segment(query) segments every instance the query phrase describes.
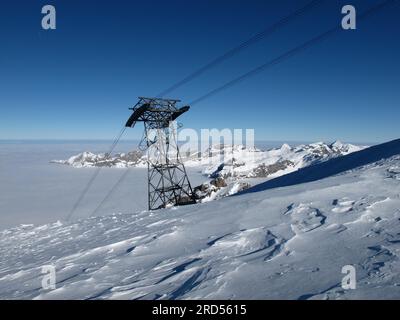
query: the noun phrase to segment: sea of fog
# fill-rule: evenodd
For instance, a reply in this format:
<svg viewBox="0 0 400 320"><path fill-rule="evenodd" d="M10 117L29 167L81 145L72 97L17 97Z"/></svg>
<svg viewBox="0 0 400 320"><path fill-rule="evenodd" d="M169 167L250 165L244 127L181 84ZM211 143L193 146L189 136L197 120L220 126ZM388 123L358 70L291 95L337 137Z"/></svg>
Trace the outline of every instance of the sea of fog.
<svg viewBox="0 0 400 320"><path fill-rule="evenodd" d="M50 160L59 159L65 159L84 151L90 151L95 153L106 152L110 145L110 141L0 141L0 230L23 224L33 224L38 225L63 220L67 217L78 198L93 175L96 168L74 168L64 165L50 163ZM126 213L147 210L147 170L142 168L103 168L72 217L73 220L93 215L102 215L122 212ZM193 186L198 185L208 179L200 173L202 168L188 168L188 174ZM126 170L130 171L126 177L99 209L95 213L93 212ZM115 151L124 152L135 149L137 142L125 141L119 144ZM255 145L263 149L281 146L283 142L260 142Z"/></svg>

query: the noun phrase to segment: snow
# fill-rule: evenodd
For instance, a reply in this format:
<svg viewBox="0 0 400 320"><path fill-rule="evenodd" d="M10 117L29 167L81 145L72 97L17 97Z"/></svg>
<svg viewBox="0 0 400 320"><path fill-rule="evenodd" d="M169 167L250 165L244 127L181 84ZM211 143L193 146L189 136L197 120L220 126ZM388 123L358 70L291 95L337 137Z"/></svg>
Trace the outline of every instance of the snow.
<svg viewBox="0 0 400 320"><path fill-rule="evenodd" d="M204 176L212 179L223 178L223 186L212 186L212 180L203 182L200 186L191 183L198 198L203 202L215 200L240 192L259 181L251 179L263 178L263 181L284 175L310 165L361 150L366 147L351 145L337 141L330 144L320 142L309 144L302 144L291 148L286 142L280 147L263 151L257 148L240 145L228 145L220 144L214 145L201 152L196 152L183 158L186 167L196 169L200 167ZM97 154L86 151L73 156L65 160L52 160L51 163L65 164L75 168L108 167L119 168L146 167L146 155L138 151L134 151L127 153L119 153L112 155L107 155L103 153ZM199 187L202 191L196 191ZM244 181L245 178L251 178Z"/></svg>
<svg viewBox="0 0 400 320"><path fill-rule="evenodd" d="M71 222L60 221L39 226L29 224L6 229L0 233L0 298L25 299L348 299L400 299L400 180L400 140L392 142L321 162L265 182L239 194L216 201L149 212L144 210L93 217ZM57 287L54 291L41 289L41 266L49 264L56 266ZM342 268L346 265L353 265L357 272L357 290L346 290L341 288Z"/></svg>
<svg viewBox="0 0 400 320"><path fill-rule="evenodd" d="M362 150L366 146L358 146L350 144L344 144L338 141L331 144L321 142L309 144L303 144L292 147L285 143L279 148L270 149L265 151L255 148L250 148L239 145L221 145L213 146L199 155L195 156L185 162L187 167L200 165L206 168L202 171L210 176L231 177L267 177L271 178L292 172L304 167L339 156L345 155L357 151Z"/></svg>
<svg viewBox="0 0 400 320"><path fill-rule="evenodd" d="M331 144L321 142L309 144L302 144L292 148L286 143L279 148L271 149L264 151L254 147L248 147L241 145L214 145L202 152L195 152L187 157L183 157L186 166L196 167L200 166L204 167L204 174L212 174L222 165L229 168L231 172L224 168L220 174L225 175L230 174L242 177L246 176L251 177L255 168L262 164L272 165L286 161L292 162L290 171L294 171L300 168L319 161L361 150L366 147L349 144L345 144L338 141ZM65 164L77 168L98 167L110 167L123 168L137 166L145 166L147 157L137 150L126 153L118 153L108 156L104 153L97 154L87 151L72 156L65 160L52 160L51 163ZM232 169L232 160L234 164Z"/></svg>
<svg viewBox="0 0 400 320"><path fill-rule="evenodd" d="M64 164L72 166L76 168L99 167L107 167L126 168L136 166L144 167L145 163L142 153L138 151L134 151L126 153L118 153L114 156L110 156L106 153L94 154L94 153L85 151L76 155L72 156L66 160L53 160L49 162L53 163Z"/></svg>
<svg viewBox="0 0 400 320"><path fill-rule="evenodd" d="M363 149L366 147L346 144L337 141L331 144L321 142L310 144L302 144L298 146L291 147L287 144L283 144L280 148L276 148L264 151L253 147L247 147L240 145L216 145L201 153L193 155L185 161L187 167L200 166L203 168L203 173L213 179L209 183L204 183L195 189L195 193L202 202L214 200L240 192L255 184L269 180L298 170L302 168L355 152ZM222 183L218 183L217 187L212 185L216 179L222 179Z"/></svg>

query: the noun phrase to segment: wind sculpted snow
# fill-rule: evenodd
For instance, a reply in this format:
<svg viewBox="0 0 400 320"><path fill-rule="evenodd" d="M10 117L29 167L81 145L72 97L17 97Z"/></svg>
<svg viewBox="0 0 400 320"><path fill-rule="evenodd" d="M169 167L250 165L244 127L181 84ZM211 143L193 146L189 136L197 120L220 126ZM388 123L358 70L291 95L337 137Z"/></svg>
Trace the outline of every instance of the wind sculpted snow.
<svg viewBox="0 0 400 320"><path fill-rule="evenodd" d="M4 299L198 299L341 299L400 298L400 159L398 141L365 150L348 158L350 165L327 161L324 168L331 174L343 173L320 180L278 188L259 188L258 192L248 193L211 202L150 212L146 211L85 219L71 223L61 222L41 226L25 225L0 232L0 297ZM56 290L44 290L41 286L41 267L50 264L56 266ZM354 291L341 289L342 269L346 265L354 265L357 273L357 287Z"/></svg>

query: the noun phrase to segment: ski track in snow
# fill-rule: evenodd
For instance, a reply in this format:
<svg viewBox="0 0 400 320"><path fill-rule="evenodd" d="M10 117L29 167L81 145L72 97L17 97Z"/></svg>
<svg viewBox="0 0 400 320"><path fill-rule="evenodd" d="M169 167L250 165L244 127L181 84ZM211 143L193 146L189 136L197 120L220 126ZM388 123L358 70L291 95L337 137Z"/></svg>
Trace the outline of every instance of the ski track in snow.
<svg viewBox="0 0 400 320"><path fill-rule="evenodd" d="M219 299L336 299L365 298L400 298L400 184L399 177L400 159L396 157L371 165L319 181L247 194L193 206L89 218L69 223L59 222L41 226L23 225L0 232L0 298L5 299ZM349 263L357 269L357 290L343 290L340 285L342 277L341 268ZM57 286L56 290L44 290L41 286L41 267L50 264L56 266Z"/></svg>

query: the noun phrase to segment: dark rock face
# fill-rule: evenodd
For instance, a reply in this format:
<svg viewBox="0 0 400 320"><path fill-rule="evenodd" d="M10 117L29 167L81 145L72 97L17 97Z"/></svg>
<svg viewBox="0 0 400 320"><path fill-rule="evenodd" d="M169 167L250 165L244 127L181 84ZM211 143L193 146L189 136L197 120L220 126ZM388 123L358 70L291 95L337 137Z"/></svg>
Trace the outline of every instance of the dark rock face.
<svg viewBox="0 0 400 320"><path fill-rule="evenodd" d="M213 185L218 188L226 187L227 185L224 179L225 178L219 177L217 178L216 178L210 181L210 184Z"/></svg>
<svg viewBox="0 0 400 320"><path fill-rule="evenodd" d="M268 177L268 176L277 172L285 169L291 166L294 166L294 163L288 160L284 160L268 166L264 163L260 165L252 171L251 176L252 177Z"/></svg>
<svg viewBox="0 0 400 320"><path fill-rule="evenodd" d="M209 181L211 182L204 183L198 186L193 189L196 199L200 201L200 202L204 199L211 197L214 199L218 199L226 197L239 192L247 189L251 187L250 183L244 182L238 182L238 181L227 183L225 179L220 177Z"/></svg>
<svg viewBox="0 0 400 320"><path fill-rule="evenodd" d="M227 187L226 181L223 178L219 177L212 180L208 183L204 183L194 188L193 191L196 197L196 199L203 199L210 196L213 192L215 192L221 189L222 188Z"/></svg>
<svg viewBox="0 0 400 320"><path fill-rule="evenodd" d="M213 186L207 183L204 183L200 185L195 187L193 190L194 195L197 200L200 200L210 196L212 192L216 190L217 189Z"/></svg>
<svg viewBox="0 0 400 320"><path fill-rule="evenodd" d="M141 151L135 150L130 152L129 152L120 157L123 160L130 162L136 162L136 163L140 161L143 156L143 153Z"/></svg>
<svg viewBox="0 0 400 320"><path fill-rule="evenodd" d="M135 150L125 154L117 154L113 157L110 157L110 158L106 156L102 159L98 159L97 161L93 161L93 166L100 167L113 167L118 165L119 163L124 162L130 163L132 165L138 164L142 160L143 154L139 151Z"/></svg>

